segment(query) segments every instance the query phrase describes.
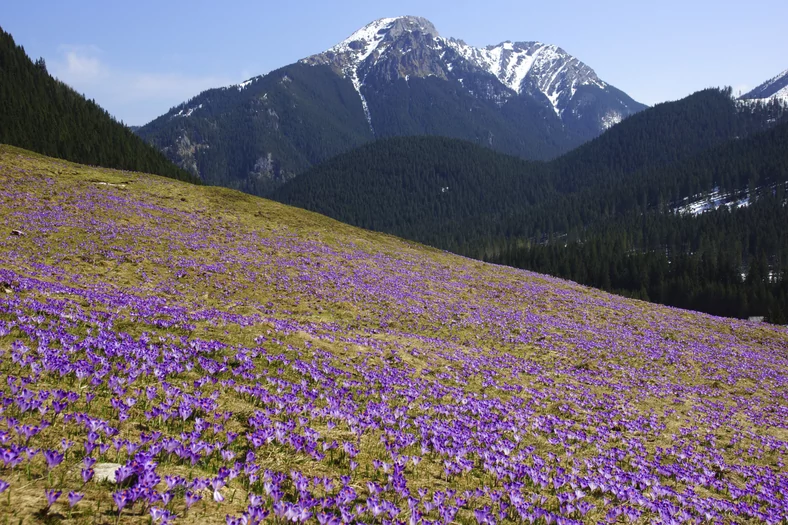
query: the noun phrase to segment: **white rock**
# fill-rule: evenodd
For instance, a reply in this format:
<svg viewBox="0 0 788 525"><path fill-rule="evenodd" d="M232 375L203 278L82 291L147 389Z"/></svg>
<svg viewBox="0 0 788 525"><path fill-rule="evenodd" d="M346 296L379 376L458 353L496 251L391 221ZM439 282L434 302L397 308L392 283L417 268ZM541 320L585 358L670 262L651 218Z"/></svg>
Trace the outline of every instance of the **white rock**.
<svg viewBox="0 0 788 525"><path fill-rule="evenodd" d="M94 480L97 482L109 481L111 483L116 483L115 472L117 469L121 468L122 465L115 463L97 463L93 466L94 472Z"/></svg>

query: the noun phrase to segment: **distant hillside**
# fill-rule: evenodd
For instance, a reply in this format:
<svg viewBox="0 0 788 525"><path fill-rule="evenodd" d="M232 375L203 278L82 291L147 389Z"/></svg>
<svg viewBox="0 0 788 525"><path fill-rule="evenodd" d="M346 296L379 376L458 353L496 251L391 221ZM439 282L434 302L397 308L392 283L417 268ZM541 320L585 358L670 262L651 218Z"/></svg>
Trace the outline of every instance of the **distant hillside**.
<svg viewBox="0 0 788 525"><path fill-rule="evenodd" d="M273 199L314 210L363 227L378 229L477 256L486 253L485 242L502 238L529 238L541 233L565 233L572 228L583 228L600 218L637 206L647 210L673 201L677 202L720 185L733 192L750 183L727 174L716 155L702 156L705 152L766 129L785 116L738 107L729 92L711 89L696 93L680 101L657 105L633 116L586 145L550 163L530 162L503 155L467 142L433 137L409 137L379 141L333 158L272 193ZM695 164L715 166L712 176L694 164L691 171L677 164L700 157ZM556 207L557 202L582 194L583 202L573 202L570 208ZM745 150L734 146L736 160L727 156L731 165L748 158ZM754 162L767 162L767 158L756 158Z"/></svg>
<svg viewBox="0 0 788 525"><path fill-rule="evenodd" d="M469 142L454 139L421 136L390 138L366 145L328 161L274 192L272 197L276 200L323 213L344 222L417 240L438 246L455 249L484 235L480 227L486 228L522 208L535 205L554 194L545 164L504 155Z"/></svg>
<svg viewBox="0 0 788 525"><path fill-rule="evenodd" d="M501 246L486 245L484 254L489 260L563 277L593 286L665 304L733 317L765 316L770 322L788 324L788 147L788 122L772 129L741 140L732 141L678 163L640 170L626 180L560 196L501 224L499 234L507 233L508 242Z"/></svg>
<svg viewBox="0 0 788 525"><path fill-rule="evenodd" d="M303 64L293 64L242 85L208 90L137 130L143 138L162 150L168 157L207 183L228 187L259 195L267 193L310 167L335 155L373 139L351 82L338 76L326 66L311 67Z"/></svg>
<svg viewBox="0 0 788 525"><path fill-rule="evenodd" d="M138 137L128 128L115 120L93 101L89 101L68 86L50 76L42 59L33 64L22 47L16 45L11 35L0 29L0 143L15 145L47 155L82 163L135 171L148 172L190 182L199 182L196 178L168 161L164 155Z"/></svg>
<svg viewBox="0 0 788 525"><path fill-rule="evenodd" d="M660 276L643 289L638 279L620 279L630 254L654 252L666 266L678 256L708 257L713 245L725 252L724 268L731 268L738 281L762 255L776 276L788 260L788 240L772 227L762 227L769 218L781 225L785 210L770 200L771 191L779 195L788 176L788 122L767 128L786 118L769 107L738 107L728 91L707 90L673 103L660 105L633 116L589 144L550 163L526 162L461 141L426 137L399 138L377 142L339 156L302 175L273 194L276 200L311 209L359 226L389 232L463 254L568 277L590 285L727 315L762 315L780 303L788 313L788 297L746 301L738 296L754 289L747 282L730 292L734 306L695 301L676 293L663 292ZM710 218L675 213L715 191L732 203L746 199L750 207L735 212L739 224L735 229L724 219L714 222ZM707 280L712 284L722 279L716 273ZM594 255L583 252L596 245ZM546 246L556 246L552 252L545 252ZM583 265L595 264L593 272Z"/></svg>
<svg viewBox="0 0 788 525"><path fill-rule="evenodd" d="M677 101L659 104L632 116L593 140L557 159L553 166L558 186L565 192L628 178L631 173L643 168L666 165L689 158L731 140L742 138L766 129L787 118L788 114L783 108L765 105L741 106L731 97L731 88L702 90Z"/></svg>

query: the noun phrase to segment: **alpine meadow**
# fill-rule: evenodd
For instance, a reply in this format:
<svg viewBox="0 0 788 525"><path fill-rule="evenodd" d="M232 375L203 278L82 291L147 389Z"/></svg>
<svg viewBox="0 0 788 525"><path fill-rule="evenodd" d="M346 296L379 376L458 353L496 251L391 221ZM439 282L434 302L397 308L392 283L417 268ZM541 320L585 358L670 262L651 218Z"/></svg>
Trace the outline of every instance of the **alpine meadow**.
<svg viewBox="0 0 788 525"><path fill-rule="evenodd" d="M608 64L596 70L579 58L577 23L541 18L542 32L567 38L578 57L555 44L523 39L478 47L442 33L424 16L403 16L358 22L358 5L324 6L151 4L50 5L40 16L24 4L12 6L0 36L0 525L307 524L427 525L788 524L788 73L762 75L756 88L705 87L648 106L635 100L645 92ZM249 60L249 48L280 60L270 72L205 90L227 65ZM439 12L425 3L424 11L448 26L465 27L474 43L491 19L445 2ZM638 6L629 6L604 29L610 41L637 20ZM302 58L288 65L290 45L259 47L258 43L285 30ZM148 122L120 120L148 105L159 116ZM524 38L537 26L511 5L507 18L522 17ZM360 27L344 40L335 27L343 19ZM573 8L594 23L595 10L577 3ZM681 56L668 73L681 87ZM337 43L328 48L317 38L328 29ZM285 24L295 10L304 24ZM244 17L225 18L241 6Z"/></svg>

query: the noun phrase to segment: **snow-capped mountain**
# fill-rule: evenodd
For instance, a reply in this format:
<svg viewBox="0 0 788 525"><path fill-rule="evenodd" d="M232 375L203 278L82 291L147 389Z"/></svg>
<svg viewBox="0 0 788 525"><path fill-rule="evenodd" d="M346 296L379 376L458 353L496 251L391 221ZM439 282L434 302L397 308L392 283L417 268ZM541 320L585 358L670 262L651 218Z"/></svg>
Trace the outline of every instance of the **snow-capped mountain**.
<svg viewBox="0 0 788 525"><path fill-rule="evenodd" d="M481 48L473 47L458 39L441 37L431 22L421 17L406 16L377 20L360 29L343 41L324 52L302 59L303 63L315 65L324 63L351 80L364 106L367 117L371 120L364 88L369 80L373 81L381 76L389 82L398 78L406 79L432 77L464 83L467 73L485 73L496 79L502 86L489 86L475 95L496 100L501 104L512 96L528 96L541 98L560 118L569 108L576 115L582 106L591 103L585 96L581 103L576 96L581 88L586 87L600 91L614 100L606 100L608 107L599 114L594 115L598 129L603 130L644 107L601 80L591 68L559 47L538 42L506 42Z"/></svg>
<svg viewBox="0 0 788 525"><path fill-rule="evenodd" d="M432 40L438 33L428 20L417 17L402 17L398 18L382 18L369 24L355 32L348 38L324 52L301 60L302 63L313 65L329 65L350 80L358 93L367 119L371 124L371 118L367 103L361 89L366 81L370 69L379 63L387 50L394 50L398 39L404 35L415 32L421 33L426 39ZM443 76L441 70L425 71L421 74ZM411 52L415 49L411 47L406 52ZM411 75L405 74L406 80Z"/></svg>
<svg viewBox="0 0 788 525"><path fill-rule="evenodd" d="M784 104L788 104L788 70L786 70L763 83L751 91L741 96L740 99L745 100L754 100L766 102L776 100Z"/></svg>
<svg viewBox="0 0 788 525"><path fill-rule="evenodd" d="M463 58L494 75L505 85L520 95L529 89L539 91L547 97L556 113L560 114L566 108L580 86L591 85L604 89L608 86L599 79L592 69L557 46L544 44L539 42L506 42L480 49L469 46L458 40L449 40L448 44L459 52Z"/></svg>
<svg viewBox="0 0 788 525"><path fill-rule="evenodd" d="M442 37L432 23L423 18L408 16L375 20L328 50L240 84L209 90L180 105L138 130L139 134L164 151L170 159L209 182L263 195L319 162L375 139L394 136L433 135L464 139L522 158L544 160L554 158L589 140L645 106L600 79L593 69L557 46L534 42L506 42L480 49L456 39Z"/></svg>

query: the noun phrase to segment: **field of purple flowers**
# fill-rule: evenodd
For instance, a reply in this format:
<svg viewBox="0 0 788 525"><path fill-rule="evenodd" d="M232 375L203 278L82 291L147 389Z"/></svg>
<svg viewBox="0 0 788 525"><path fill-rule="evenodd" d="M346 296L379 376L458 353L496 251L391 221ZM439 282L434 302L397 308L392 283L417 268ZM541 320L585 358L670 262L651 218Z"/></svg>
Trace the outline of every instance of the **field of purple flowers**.
<svg viewBox="0 0 788 525"><path fill-rule="evenodd" d="M378 523L556 523L788 523L788 329L714 317L628 300L537 274L482 263L337 223L324 217L223 189L195 187L158 177L80 166L0 145L0 523Z"/></svg>

